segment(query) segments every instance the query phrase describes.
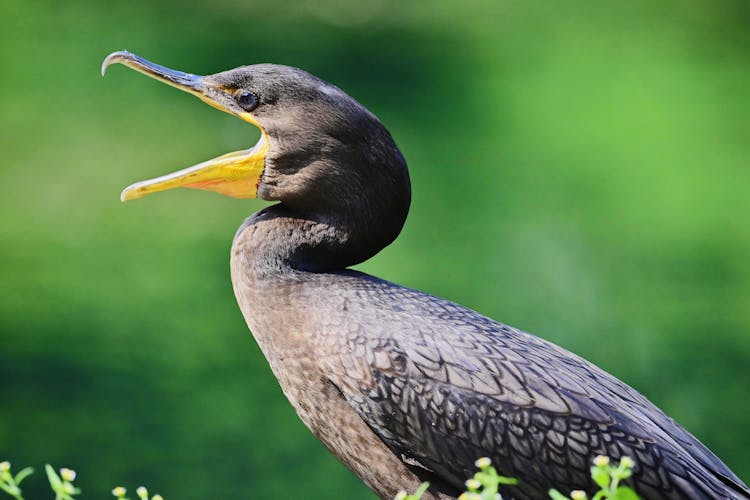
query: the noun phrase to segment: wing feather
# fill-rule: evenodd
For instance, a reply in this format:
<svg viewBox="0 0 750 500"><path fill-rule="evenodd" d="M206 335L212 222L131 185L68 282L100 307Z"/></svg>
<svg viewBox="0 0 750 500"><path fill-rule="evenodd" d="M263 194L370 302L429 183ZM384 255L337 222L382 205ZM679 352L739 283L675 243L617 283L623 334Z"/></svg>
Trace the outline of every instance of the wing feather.
<svg viewBox="0 0 750 500"><path fill-rule="evenodd" d="M348 304L348 310L358 318L370 313L367 323L356 321L340 357L355 355L366 362L369 375L352 378L369 382L352 386L350 369L363 369L361 361L331 359L331 380L341 387L352 406L385 443L403 458L423 465L458 490L473 473L475 458L489 455L503 474L520 478L521 485L506 492L516 498L542 498L550 487L590 490L589 464L596 455L631 456L637 463L632 481L638 490L664 498L750 498L747 487L701 443L631 387L579 357L551 343L489 319L463 307L423 293L371 279L365 282L367 305ZM380 286L386 294L375 311L369 307Z"/></svg>

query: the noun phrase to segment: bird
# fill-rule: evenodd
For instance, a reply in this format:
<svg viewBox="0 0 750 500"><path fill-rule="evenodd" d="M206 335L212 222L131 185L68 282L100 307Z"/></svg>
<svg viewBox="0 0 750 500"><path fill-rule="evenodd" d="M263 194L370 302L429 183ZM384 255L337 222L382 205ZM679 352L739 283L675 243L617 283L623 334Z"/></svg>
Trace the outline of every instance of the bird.
<svg viewBox="0 0 750 500"><path fill-rule="evenodd" d="M424 499L455 498L464 488L464 481L475 473L475 459L487 456L503 475L517 478L518 485L501 486L502 497L522 500L546 498L549 489L595 491L590 476L591 460L600 455L633 458L634 474L625 482L646 499L750 499L750 490L715 454L637 391L586 360L546 340L495 321L459 304L349 269L378 253L399 236L411 205L411 184L406 161L389 132L377 117L341 89L301 69L275 64L254 64L204 76L168 69L125 50L109 54L102 64L102 74L116 62L196 96L209 105L252 124L261 131L254 147L226 154L185 169L128 186L120 195L123 202L177 187L207 190L238 198L255 198L272 202L246 219L235 234L230 255L231 282L240 309L282 390L304 424L345 465L381 498L392 498L401 490L413 491L424 481L431 483Z"/></svg>

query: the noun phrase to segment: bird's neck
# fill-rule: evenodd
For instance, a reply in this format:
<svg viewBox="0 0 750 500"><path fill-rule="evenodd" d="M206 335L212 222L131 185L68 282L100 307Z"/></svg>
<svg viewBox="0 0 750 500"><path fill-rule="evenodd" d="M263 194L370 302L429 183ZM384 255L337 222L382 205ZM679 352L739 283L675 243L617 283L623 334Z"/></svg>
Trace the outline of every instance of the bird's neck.
<svg viewBox="0 0 750 500"><path fill-rule="evenodd" d="M320 272L340 270L368 259L393 241L399 233L404 222L408 208L387 210L385 214L380 213L377 221L364 214L345 210L331 210L319 212L309 212L292 208L281 203L262 210L249 217L238 230L233 247L234 256L241 258L246 271L258 278L298 272Z"/></svg>

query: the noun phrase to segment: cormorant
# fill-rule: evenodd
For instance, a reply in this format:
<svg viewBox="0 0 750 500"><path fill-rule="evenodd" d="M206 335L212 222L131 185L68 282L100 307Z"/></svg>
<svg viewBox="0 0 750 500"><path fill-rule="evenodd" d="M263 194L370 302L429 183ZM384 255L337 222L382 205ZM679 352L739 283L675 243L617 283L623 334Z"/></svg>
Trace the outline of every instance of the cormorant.
<svg viewBox="0 0 750 500"><path fill-rule="evenodd" d="M248 217L236 233L231 252L231 278L239 306L283 391L302 420L326 447L383 499L403 489L414 490L423 479L432 482L427 498L449 498L460 493L477 457L490 457L503 475L518 478L520 484L502 489L505 498L542 499L550 488L593 490L588 470L594 456L631 457L636 463L630 483L645 499L750 498L750 490L720 459L637 391L587 361L547 341L492 320L458 304L348 269L374 255L397 237L408 213L411 193L406 161L378 118L337 87L297 68L261 63L202 77L171 70L127 52L114 52L103 61L102 71L117 62L195 95L208 104L259 127L262 136L254 147L218 157L181 171L131 185L122 192L122 201L175 187L206 189L232 196L279 202Z"/></svg>

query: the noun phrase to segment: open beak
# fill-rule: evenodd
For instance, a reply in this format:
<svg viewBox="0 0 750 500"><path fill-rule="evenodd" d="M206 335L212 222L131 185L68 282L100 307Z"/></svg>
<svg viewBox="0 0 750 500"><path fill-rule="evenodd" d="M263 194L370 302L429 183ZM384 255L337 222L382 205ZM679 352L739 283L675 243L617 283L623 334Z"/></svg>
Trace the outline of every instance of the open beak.
<svg viewBox="0 0 750 500"><path fill-rule="evenodd" d="M232 152L173 173L133 184L124 189L121 195L121 200L126 201L142 197L148 194L178 187L209 190L237 198L256 198L258 185L265 165L265 157L269 147L268 138L264 129L251 114L235 106L231 107L231 89L225 89L213 83L206 77L177 71L158 65L129 52L121 51L113 53L106 57L102 64L102 76L110 65L119 63L165 83L194 95L211 106L239 117L261 129L261 137L258 143L250 149Z"/></svg>

